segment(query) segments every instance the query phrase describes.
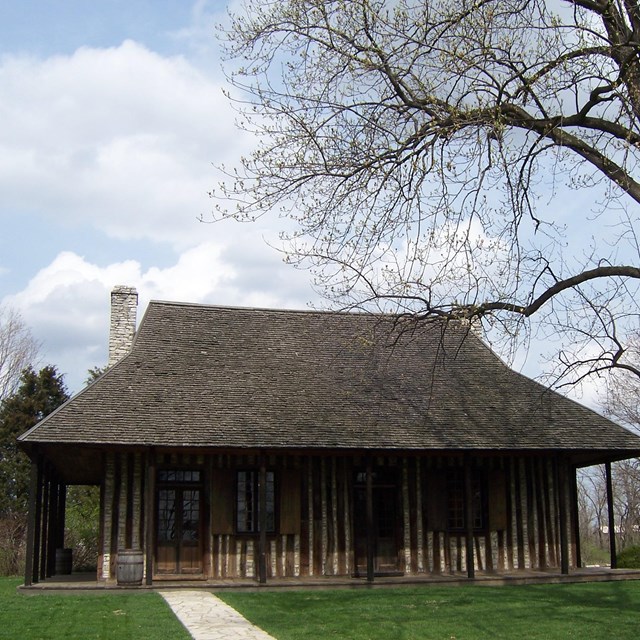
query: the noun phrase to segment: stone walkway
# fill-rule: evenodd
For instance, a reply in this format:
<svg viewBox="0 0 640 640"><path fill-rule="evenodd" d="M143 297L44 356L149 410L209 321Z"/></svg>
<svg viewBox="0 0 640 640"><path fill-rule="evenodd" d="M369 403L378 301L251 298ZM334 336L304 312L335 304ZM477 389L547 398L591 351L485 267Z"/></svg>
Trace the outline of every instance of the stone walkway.
<svg viewBox="0 0 640 640"><path fill-rule="evenodd" d="M195 640L275 640L270 635L253 625L237 612L211 593L201 590L175 590L159 592L188 631Z"/></svg>

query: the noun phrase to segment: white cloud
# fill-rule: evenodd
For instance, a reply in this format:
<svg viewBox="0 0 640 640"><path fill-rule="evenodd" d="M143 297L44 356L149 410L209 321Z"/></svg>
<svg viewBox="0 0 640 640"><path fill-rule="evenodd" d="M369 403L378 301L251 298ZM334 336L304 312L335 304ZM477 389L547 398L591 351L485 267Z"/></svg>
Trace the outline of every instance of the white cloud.
<svg viewBox="0 0 640 640"><path fill-rule="evenodd" d="M2 301L18 309L43 345L44 361L60 367L73 391L79 389L88 369L106 362L109 292L115 284L136 286L140 295L139 317L151 298L230 305L282 307L303 307L313 296L306 275L283 265L278 255L264 243L263 236L273 237L271 230L228 222L205 226L196 219L213 209L207 195L216 179L212 164L234 160L249 143L234 127L234 115L218 83L181 56L164 57L130 40L110 49L81 48L72 54L44 59L22 56L0 57L0 120L6 125L0 128L0 213L6 238L12 238L11 226L22 213L35 221L33 232L38 235L37 220L47 221L43 228L90 229L84 255L57 247L58 255L34 275L27 260L0 266L6 273L20 274L28 284ZM120 240L145 240L145 266L135 259L98 264L92 254L101 234ZM163 266L154 260L153 245L165 244ZM175 253L175 263L166 266L167 246ZM134 257L137 245L134 241L117 248L130 247ZM198 2L194 11L203 11L206 5ZM64 243L64 232L54 240Z"/></svg>
<svg viewBox="0 0 640 640"><path fill-rule="evenodd" d="M184 252L173 265L166 268L152 267L144 270L139 262L131 260L99 266L72 252L61 252L53 262L34 276L23 291L4 298L1 302L19 310L37 339L42 341L45 364L55 364L65 374L70 388L75 391L80 388L89 368L106 363L110 291L117 284L135 286L139 293L139 319L143 314L150 299L241 306L303 308L313 295L306 285L306 277L280 262L259 238L254 247L242 247L205 242ZM248 260L233 260L244 254Z"/></svg>
<svg viewBox="0 0 640 640"><path fill-rule="evenodd" d="M4 88L0 107L0 120L11 125L0 128L0 183L5 211L32 211L64 222L88 224L116 238L141 238L168 243L180 249L199 242L202 233L196 218L212 209L207 193L217 179L211 165L238 156L244 140L233 125L234 114L222 93L221 87L181 57L165 58L129 40L118 47L107 49L82 48L70 56L58 56L43 60L25 57L5 57L0 60L0 85Z"/></svg>

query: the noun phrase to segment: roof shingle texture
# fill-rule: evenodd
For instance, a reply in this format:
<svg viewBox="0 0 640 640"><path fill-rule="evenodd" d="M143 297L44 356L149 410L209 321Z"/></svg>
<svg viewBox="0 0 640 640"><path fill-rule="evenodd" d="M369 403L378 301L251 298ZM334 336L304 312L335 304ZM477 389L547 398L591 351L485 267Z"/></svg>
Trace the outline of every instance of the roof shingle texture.
<svg viewBox="0 0 640 640"><path fill-rule="evenodd" d="M141 324L131 353L95 382L21 438L26 442L43 442L239 448L325 448L422 450L463 449L640 449L640 439L597 414L509 369L477 336L455 323L433 322L412 327L389 317L364 314L262 310L151 302Z"/></svg>

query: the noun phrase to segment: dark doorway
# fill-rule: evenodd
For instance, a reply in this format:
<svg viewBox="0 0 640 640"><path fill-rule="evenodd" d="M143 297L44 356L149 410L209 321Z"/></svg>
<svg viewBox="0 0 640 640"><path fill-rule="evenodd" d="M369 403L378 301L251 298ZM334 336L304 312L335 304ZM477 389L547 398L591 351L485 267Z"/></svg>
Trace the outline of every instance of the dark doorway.
<svg viewBox="0 0 640 640"><path fill-rule="evenodd" d="M372 501L373 511L372 515L373 531L372 539L373 545L374 573L380 575L398 574L398 533L397 512L398 490L395 470L373 471ZM366 472L357 472L354 487L354 545L356 572L356 576L367 576L367 505Z"/></svg>

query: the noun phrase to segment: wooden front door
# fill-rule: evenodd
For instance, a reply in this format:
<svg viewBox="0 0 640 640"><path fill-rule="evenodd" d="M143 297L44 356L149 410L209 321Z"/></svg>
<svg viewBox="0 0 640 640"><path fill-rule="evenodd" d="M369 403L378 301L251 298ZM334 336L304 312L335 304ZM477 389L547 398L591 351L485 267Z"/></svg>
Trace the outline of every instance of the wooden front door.
<svg viewBox="0 0 640 640"><path fill-rule="evenodd" d="M202 491L201 487L166 486L158 488L157 515L157 534L156 573L161 574L201 574L203 570L202 555Z"/></svg>
<svg viewBox="0 0 640 640"><path fill-rule="evenodd" d="M374 572L378 574L398 573L397 511L397 487L386 478L387 482L374 485L372 490L373 514L373 548ZM354 546L356 569L356 576L367 576L367 510L366 487L357 482L354 488Z"/></svg>

